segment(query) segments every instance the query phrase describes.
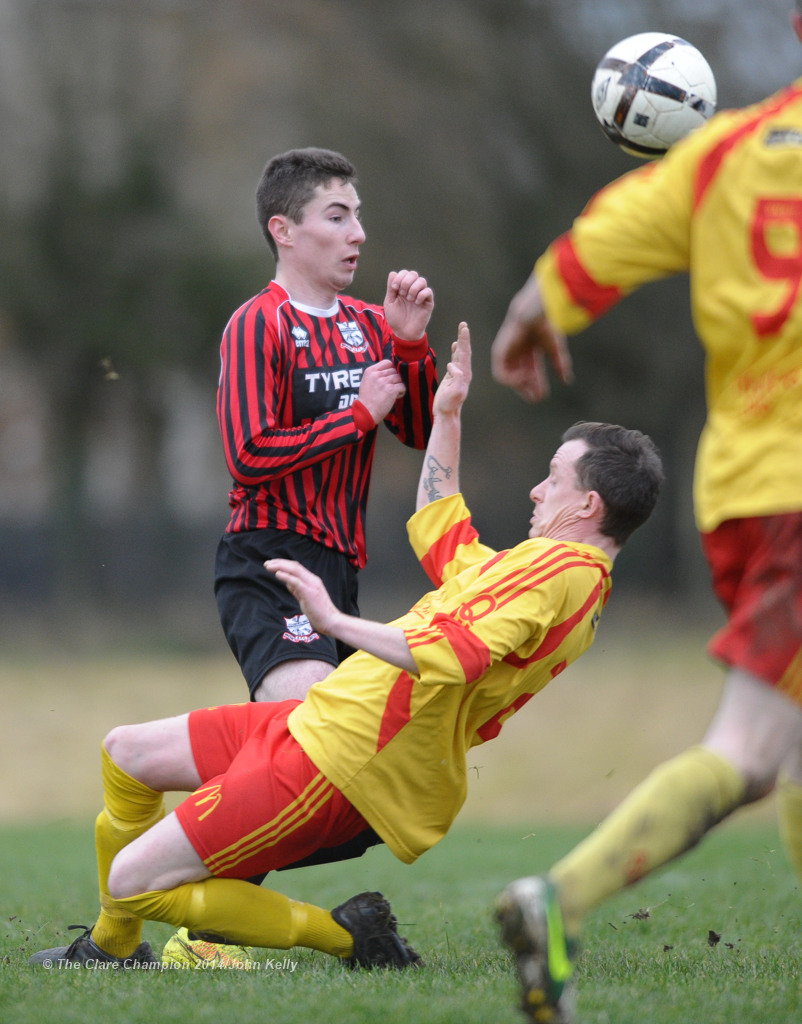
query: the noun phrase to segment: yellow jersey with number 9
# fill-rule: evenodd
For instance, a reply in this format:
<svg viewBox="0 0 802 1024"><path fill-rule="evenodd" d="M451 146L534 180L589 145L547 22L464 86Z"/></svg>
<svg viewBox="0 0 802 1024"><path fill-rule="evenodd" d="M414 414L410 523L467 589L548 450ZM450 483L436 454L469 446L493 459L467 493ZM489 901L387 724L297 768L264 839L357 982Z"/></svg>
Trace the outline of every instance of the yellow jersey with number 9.
<svg viewBox="0 0 802 1024"><path fill-rule="evenodd" d="M569 334L579 331L644 282L688 271L694 324L706 354L707 419L697 453L694 489L697 524L705 532L727 519L802 510L802 79L761 103L740 110L722 112L672 148L663 159L631 171L597 193L567 233L556 240L535 264L548 316L558 328Z"/></svg>

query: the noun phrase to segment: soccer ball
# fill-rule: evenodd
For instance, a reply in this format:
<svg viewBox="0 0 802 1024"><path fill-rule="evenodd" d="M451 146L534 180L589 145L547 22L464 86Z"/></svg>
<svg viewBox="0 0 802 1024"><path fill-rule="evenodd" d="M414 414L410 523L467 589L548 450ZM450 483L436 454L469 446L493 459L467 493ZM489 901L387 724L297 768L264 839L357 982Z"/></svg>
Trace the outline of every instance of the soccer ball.
<svg viewBox="0 0 802 1024"><path fill-rule="evenodd" d="M671 145L705 122L715 112L717 93L714 75L708 63L700 51L683 39L663 33L650 32L631 36L615 44L598 63L592 82L591 95L594 112L605 134L628 153L645 158L660 157Z"/></svg>

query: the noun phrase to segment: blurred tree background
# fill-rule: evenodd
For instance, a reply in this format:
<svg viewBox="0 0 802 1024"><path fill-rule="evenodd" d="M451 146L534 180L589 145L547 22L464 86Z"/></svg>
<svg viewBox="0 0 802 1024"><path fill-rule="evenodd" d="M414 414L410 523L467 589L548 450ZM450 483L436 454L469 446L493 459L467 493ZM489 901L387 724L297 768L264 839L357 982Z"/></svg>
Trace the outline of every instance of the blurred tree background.
<svg viewBox="0 0 802 1024"><path fill-rule="evenodd" d="M410 265L427 276L437 295L430 336L443 366L459 319L471 322L477 379L467 415L464 487L485 540L498 547L517 542L527 531L529 488L539 480L563 429L577 418L617 420L651 433L666 457L669 481L655 518L631 543L615 571L619 587L662 608L692 607L708 593L692 517L690 491L694 447L704 417L701 355L690 325L685 280L660 283L634 296L573 343L577 383L530 407L489 379L488 348L506 307L544 245L565 228L595 190L636 163L604 140L588 100L592 70L605 50L623 36L654 29L677 33L702 48L717 74L720 107L752 102L797 76L802 57L787 25L791 0L410 0L402 3L349 0L0 0L0 514L0 635L6 644L32 641L74 646L147 631L156 643L223 646L211 589L214 548L227 518L227 486L214 409L220 334L231 311L268 281L274 268L254 217L254 187L269 156L294 146L319 145L342 150L357 164L367 235L353 294L381 302L387 271ZM424 583L403 538L420 456L382 437L368 518L371 560L363 578L363 611L394 614Z"/></svg>

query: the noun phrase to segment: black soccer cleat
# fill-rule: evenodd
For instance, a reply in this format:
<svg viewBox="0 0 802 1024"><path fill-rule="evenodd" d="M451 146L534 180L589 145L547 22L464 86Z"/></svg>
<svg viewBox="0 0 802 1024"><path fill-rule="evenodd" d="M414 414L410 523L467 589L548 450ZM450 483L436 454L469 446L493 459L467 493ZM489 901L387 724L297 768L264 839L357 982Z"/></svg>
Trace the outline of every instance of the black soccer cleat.
<svg viewBox="0 0 802 1024"><path fill-rule="evenodd" d="M100 949L91 937L91 928L81 925L71 925L68 930L83 928L83 933L67 946L54 947L42 950L32 955L27 962L31 965L40 965L49 970L55 968L64 968L70 965L89 965L94 968L117 969L160 969L161 965L160 961L154 954L150 945L144 941L129 957L118 958Z"/></svg>
<svg viewBox="0 0 802 1024"><path fill-rule="evenodd" d="M365 892L355 896L331 911L332 918L354 937L354 954L343 961L351 968L396 968L417 967L421 965L421 958L397 931L397 919L392 913L390 905L380 892Z"/></svg>

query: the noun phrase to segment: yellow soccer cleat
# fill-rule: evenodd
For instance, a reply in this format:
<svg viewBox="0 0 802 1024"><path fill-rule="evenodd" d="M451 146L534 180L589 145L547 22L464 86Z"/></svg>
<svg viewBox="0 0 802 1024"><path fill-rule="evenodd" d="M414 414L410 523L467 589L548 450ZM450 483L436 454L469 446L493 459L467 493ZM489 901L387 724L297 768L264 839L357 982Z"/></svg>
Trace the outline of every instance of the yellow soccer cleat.
<svg viewBox="0 0 802 1024"><path fill-rule="evenodd" d="M211 969L228 969L247 970L256 962L246 948L242 946L214 942L189 932L186 928L180 928L168 941L164 947L161 958L162 965L168 968L182 968L198 970Z"/></svg>

